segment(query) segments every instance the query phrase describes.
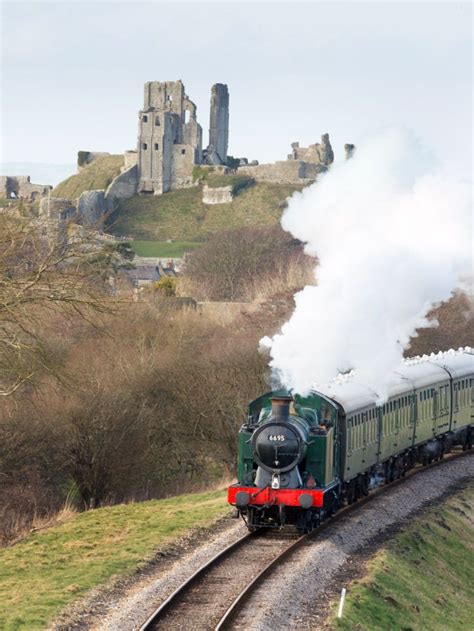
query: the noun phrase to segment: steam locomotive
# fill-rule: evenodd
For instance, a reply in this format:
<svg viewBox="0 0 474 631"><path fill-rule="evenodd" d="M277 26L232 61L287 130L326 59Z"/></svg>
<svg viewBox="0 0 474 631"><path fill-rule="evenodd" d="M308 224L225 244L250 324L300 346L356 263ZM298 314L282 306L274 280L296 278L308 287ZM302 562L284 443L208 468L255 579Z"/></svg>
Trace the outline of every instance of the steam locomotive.
<svg viewBox="0 0 474 631"><path fill-rule="evenodd" d="M228 488L228 502L236 507L249 529L282 527L286 524L293 524L302 532L308 532L344 504L355 502L377 485L401 477L418 463L427 464L442 458L453 446L461 445L463 450L471 449L474 435L474 349L465 348L405 360L390 377L388 400L380 407L372 390L357 382L353 374L342 375L324 390L313 391L304 396L281 390L266 393L249 404L247 420L239 430L238 469L238 482Z"/></svg>

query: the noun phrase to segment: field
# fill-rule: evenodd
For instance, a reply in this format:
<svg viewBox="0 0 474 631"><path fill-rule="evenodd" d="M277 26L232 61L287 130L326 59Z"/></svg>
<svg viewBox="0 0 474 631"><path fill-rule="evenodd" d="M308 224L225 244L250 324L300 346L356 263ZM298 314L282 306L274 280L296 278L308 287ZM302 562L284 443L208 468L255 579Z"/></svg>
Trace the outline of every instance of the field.
<svg viewBox="0 0 474 631"><path fill-rule="evenodd" d="M106 189L115 177L120 174L120 170L123 165L123 156L119 155L111 155L98 158L75 174L65 180L56 186L51 193L53 197L63 197L73 200L79 197L81 193L87 190L97 190Z"/></svg>
<svg viewBox="0 0 474 631"><path fill-rule="evenodd" d="M333 619L334 627L350 631L385 631L389 629L411 631L470 631L474 617L474 485L441 505L429 510L391 541L369 564L367 576L359 583L353 584L349 589L342 621Z"/></svg>
<svg viewBox="0 0 474 631"><path fill-rule="evenodd" d="M131 244L132 248L138 256L145 257L149 257L166 258L164 257L181 258L185 252L191 252L201 246L202 243L182 241L171 242L161 241L133 241Z"/></svg>
<svg viewBox="0 0 474 631"><path fill-rule="evenodd" d="M259 226L277 223L286 204L287 198L299 189L295 186L279 184L259 183L244 190L229 204L208 205L202 204L202 192L199 186L170 192L160 196L142 195L118 202L117 209L110 218L107 230L111 233L143 241L165 241L170 238L179 241L204 241L210 234L219 230L249 226Z"/></svg>
<svg viewBox="0 0 474 631"><path fill-rule="evenodd" d="M64 606L81 596L90 589L105 582L112 577L132 571L160 547L181 535L190 528L205 525L228 511L224 492L219 491L103 508L75 515L62 524L43 531L31 534L27 539L13 546L0 550L0 630L5 631L42 629L53 619Z"/></svg>

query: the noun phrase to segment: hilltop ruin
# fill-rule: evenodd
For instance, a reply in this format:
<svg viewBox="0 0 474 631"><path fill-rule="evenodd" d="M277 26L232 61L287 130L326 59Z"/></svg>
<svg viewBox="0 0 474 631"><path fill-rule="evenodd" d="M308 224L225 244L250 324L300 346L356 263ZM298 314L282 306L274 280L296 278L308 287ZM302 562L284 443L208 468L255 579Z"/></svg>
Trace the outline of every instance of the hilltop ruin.
<svg viewBox="0 0 474 631"><path fill-rule="evenodd" d="M207 175L232 176L237 174L252 183L257 181L296 185L306 185L315 181L319 175L330 167L335 158L328 133L322 134L320 142L302 148L298 142L293 142L287 159L268 164L259 164L256 160L249 162L247 158L235 158L228 155L230 100L227 84L215 83L211 89L208 145L203 149L203 131L198 121L196 104L187 95L182 80L161 82L151 81L145 83L143 108L138 111L138 135L136 149L125 151L122 170L105 190L83 191L77 200L48 198L40 207L40 218L49 225L76 217L80 223L99 227L106 214L113 209L116 200L128 199L137 194L163 195L170 191L199 185L203 179L203 200L205 204L217 204L230 203L233 198L232 178L220 180L217 188L208 185ZM48 196L52 187L32 184L27 177L0 177L4 198L25 197L29 199ZM78 171L86 168L94 161L109 155L103 152L78 151ZM347 143L344 147L346 160L353 155L356 146Z"/></svg>

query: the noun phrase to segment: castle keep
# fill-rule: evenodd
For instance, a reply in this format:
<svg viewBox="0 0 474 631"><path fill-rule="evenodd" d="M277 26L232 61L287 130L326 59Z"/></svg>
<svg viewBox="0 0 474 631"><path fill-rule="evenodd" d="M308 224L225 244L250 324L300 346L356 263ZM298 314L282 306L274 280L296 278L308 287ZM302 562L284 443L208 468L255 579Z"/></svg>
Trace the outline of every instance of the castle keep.
<svg viewBox="0 0 474 631"><path fill-rule="evenodd" d="M153 193L159 195L171 190L193 186L192 167L203 163L202 137L202 129L196 118L196 106L185 93L184 84L180 80L175 82L146 82L144 89L144 107L139 113L139 133L137 151L138 181L137 189L139 193ZM229 98L227 85L217 84L212 87L209 148L205 151L214 164L224 164L227 158L229 107Z"/></svg>
<svg viewBox="0 0 474 631"><path fill-rule="evenodd" d="M186 95L181 81L175 82L146 82L144 89L144 108L139 113L138 166L139 179L138 184L138 192L146 192L161 194L175 188L181 188L192 184L192 168L194 164L200 164L202 157L202 129L196 119L196 106Z"/></svg>

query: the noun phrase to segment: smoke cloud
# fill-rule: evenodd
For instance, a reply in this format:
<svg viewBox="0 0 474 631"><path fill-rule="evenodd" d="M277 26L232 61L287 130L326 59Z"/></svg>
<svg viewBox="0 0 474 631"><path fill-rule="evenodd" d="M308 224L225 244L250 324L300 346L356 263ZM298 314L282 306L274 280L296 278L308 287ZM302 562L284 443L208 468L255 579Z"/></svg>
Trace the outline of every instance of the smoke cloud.
<svg viewBox="0 0 474 631"><path fill-rule="evenodd" d="M354 369L360 382L372 388L382 400L386 397L387 379L402 359L403 351L417 327L430 326L424 317L432 304L448 298L461 277L472 275L472 222L469 184L451 179L435 168L434 161L410 131L390 128L359 145L352 160L336 164L314 184L292 197L282 219L282 227L306 244L306 252L319 258L315 286L307 286L295 296L296 307L292 317L272 339L264 338L261 343L270 350L273 377L281 384L303 394L312 387L330 382L339 373Z"/></svg>

